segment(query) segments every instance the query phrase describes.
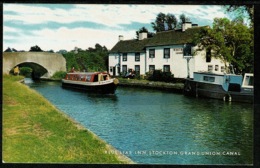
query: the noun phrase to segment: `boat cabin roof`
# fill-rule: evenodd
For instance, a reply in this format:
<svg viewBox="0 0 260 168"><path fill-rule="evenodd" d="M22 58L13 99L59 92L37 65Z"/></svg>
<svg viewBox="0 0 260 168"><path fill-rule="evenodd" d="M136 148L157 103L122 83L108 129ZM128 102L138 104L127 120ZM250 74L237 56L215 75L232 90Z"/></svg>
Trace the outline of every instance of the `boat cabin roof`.
<svg viewBox="0 0 260 168"><path fill-rule="evenodd" d="M109 73L103 72L70 72L66 74L73 75L91 75L100 74L104 74L105 75Z"/></svg>

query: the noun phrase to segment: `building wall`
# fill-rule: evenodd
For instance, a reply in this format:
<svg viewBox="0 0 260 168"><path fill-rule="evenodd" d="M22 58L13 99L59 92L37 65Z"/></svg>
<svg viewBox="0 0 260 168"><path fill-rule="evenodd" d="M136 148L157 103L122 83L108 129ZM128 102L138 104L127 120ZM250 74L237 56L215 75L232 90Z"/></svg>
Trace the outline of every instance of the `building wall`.
<svg viewBox="0 0 260 168"><path fill-rule="evenodd" d="M170 65L170 72L172 69L173 57L172 46L164 46L162 47L147 47L146 50L146 72L150 71L149 70L149 65L154 65L156 70L160 70L159 69L163 70L163 66L166 65ZM164 58L164 48L170 48L170 58ZM155 49L155 57L153 58L149 58L149 49Z"/></svg>
<svg viewBox="0 0 260 168"><path fill-rule="evenodd" d="M110 75L113 75L112 68L110 67L118 66L118 62L120 65L120 70L122 73L122 66L125 65L127 66L127 69L135 69L135 65L140 65L140 74L142 75L149 71L149 65L154 65L156 70L160 69L163 70L164 65L170 65L170 72L177 78L186 78L188 75L188 65L189 67L189 76L193 79L193 72L200 71L208 71L208 66L212 66L212 72L221 73L221 67L224 67L224 63L219 59L211 58L211 62L206 62L206 52L204 51L197 52L196 55L189 59L189 63L183 55L183 45L171 45L169 46L165 46L147 47L145 53L140 53L140 61L138 62L135 61L135 53L127 53L127 61L123 61L123 55L124 54L120 53L120 60L118 54L119 53L109 53L109 71ZM170 48L170 58L164 58L164 48ZM155 49L155 58L149 58L149 49ZM115 76L119 76L118 70L116 67L116 71ZM195 47L191 49L194 51L197 48Z"/></svg>
<svg viewBox="0 0 260 168"><path fill-rule="evenodd" d="M194 71L198 72L199 71L207 71L209 70L209 66L212 66L212 72L217 73L222 73L221 68L221 67L224 68L225 66L224 62L220 59L217 59L212 57L210 62L206 62L206 51L202 51L198 53L197 53L195 57L194 58Z"/></svg>
<svg viewBox="0 0 260 168"><path fill-rule="evenodd" d="M135 53L127 53L127 61L123 61L123 53L120 53L120 58L118 53L110 53L109 56L109 69L108 71L110 74L111 75L119 76L122 71L123 64L127 66L127 72L130 68L131 69L135 70L135 66L138 65L140 66L140 74L145 74L145 53L140 53L140 61L136 61L135 58ZM116 72L113 75L113 67L115 67L116 65ZM117 69L120 65L120 73Z"/></svg>

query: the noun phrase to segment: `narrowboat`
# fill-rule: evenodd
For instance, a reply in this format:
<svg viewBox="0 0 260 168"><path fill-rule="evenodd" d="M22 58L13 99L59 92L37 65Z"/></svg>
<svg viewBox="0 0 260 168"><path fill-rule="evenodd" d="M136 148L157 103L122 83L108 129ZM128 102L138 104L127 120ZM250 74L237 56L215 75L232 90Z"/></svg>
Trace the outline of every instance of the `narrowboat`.
<svg viewBox="0 0 260 168"><path fill-rule="evenodd" d="M114 78L110 78L109 74L104 72L69 72L71 73L67 73L64 79L62 79L62 87L64 87L78 89L84 90L89 92L93 92L105 94L114 94L118 85L119 82L118 79Z"/></svg>
<svg viewBox="0 0 260 168"><path fill-rule="evenodd" d="M201 97L212 98L217 99L221 99L225 101L244 102L249 103L253 103L254 95L254 86L253 88L254 75L251 73L245 73L244 76L240 75L232 74L220 73L220 74L209 72L194 72L193 79L190 78L186 79L184 86L184 95L190 96Z"/></svg>

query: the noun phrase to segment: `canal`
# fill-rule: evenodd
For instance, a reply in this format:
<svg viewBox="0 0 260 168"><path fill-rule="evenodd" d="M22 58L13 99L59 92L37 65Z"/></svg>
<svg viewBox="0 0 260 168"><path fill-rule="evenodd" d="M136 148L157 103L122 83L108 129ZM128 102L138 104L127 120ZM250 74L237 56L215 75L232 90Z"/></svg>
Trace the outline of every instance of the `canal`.
<svg viewBox="0 0 260 168"><path fill-rule="evenodd" d="M251 165L253 162L253 104L248 104L232 103L209 99L199 99L187 97L177 94L160 91L131 88L118 87L115 95L108 95L90 94L72 90L63 89L60 82L32 82L25 82L45 97L58 108L90 130L138 164L171 164L184 165L189 164L202 165L200 164ZM114 152L112 151L106 153L109 154Z"/></svg>

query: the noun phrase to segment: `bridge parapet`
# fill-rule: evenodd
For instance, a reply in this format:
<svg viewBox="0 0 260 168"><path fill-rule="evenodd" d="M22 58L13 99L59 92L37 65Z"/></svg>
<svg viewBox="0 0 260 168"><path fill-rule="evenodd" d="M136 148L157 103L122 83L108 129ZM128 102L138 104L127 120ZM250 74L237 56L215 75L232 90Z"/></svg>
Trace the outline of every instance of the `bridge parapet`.
<svg viewBox="0 0 260 168"><path fill-rule="evenodd" d="M41 66L47 70L47 73L43 76L46 77L51 77L55 72L60 71L66 71L66 61L64 57L60 54L56 53L42 52L4 52L3 55L3 73L5 74L9 74L10 71L16 66L23 63L33 63L37 64Z"/></svg>

